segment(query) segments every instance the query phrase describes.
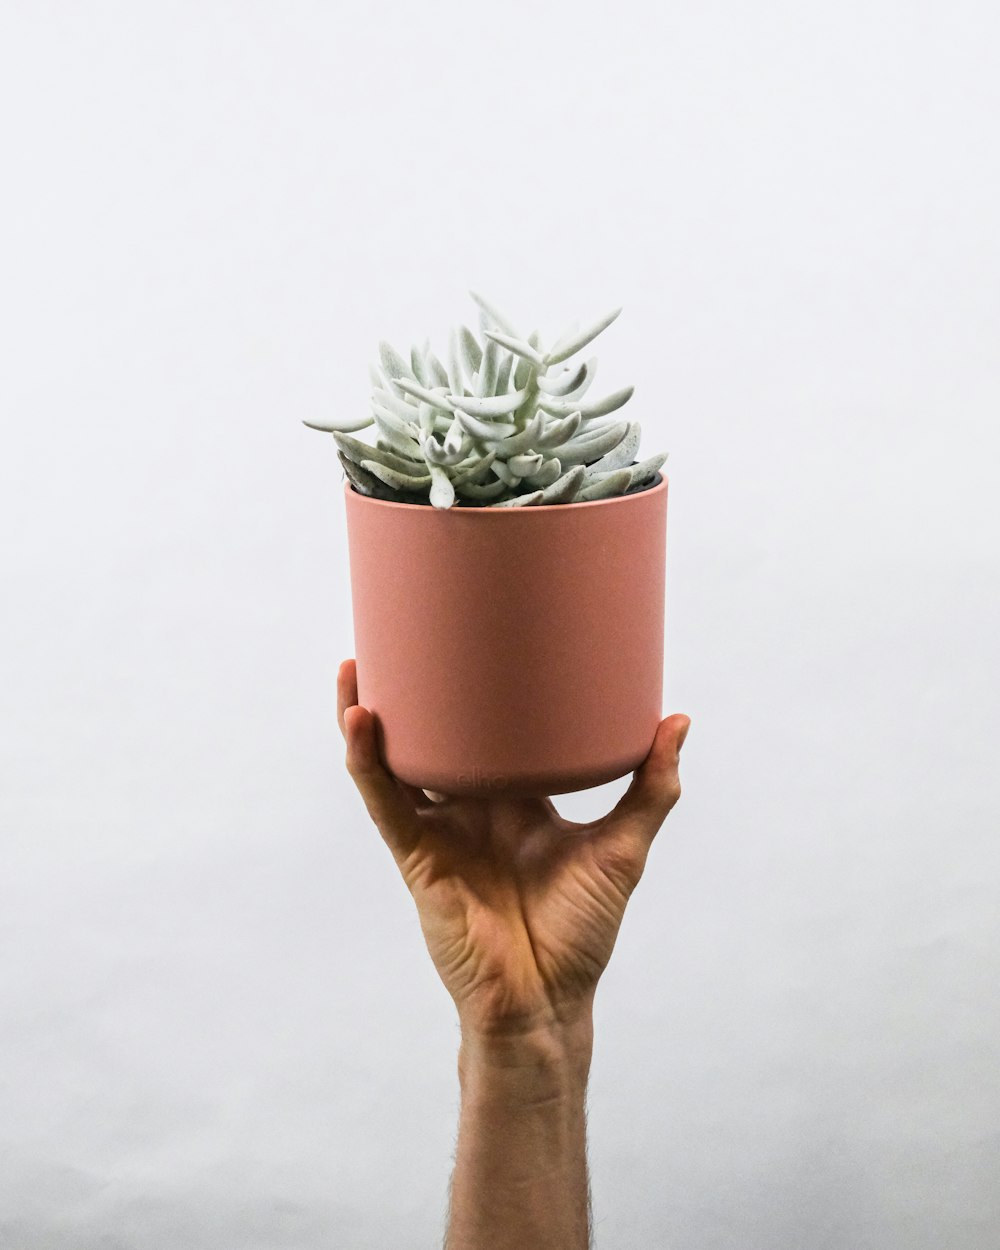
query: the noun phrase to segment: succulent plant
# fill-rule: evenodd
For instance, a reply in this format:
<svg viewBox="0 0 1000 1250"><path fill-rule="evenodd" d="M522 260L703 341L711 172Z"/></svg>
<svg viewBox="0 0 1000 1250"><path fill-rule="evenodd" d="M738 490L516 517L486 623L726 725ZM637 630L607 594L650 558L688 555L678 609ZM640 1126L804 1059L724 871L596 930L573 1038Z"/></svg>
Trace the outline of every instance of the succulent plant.
<svg viewBox="0 0 1000 1250"><path fill-rule="evenodd" d="M442 510L456 505L500 507L592 501L649 487L668 456L662 453L636 463L641 431L639 424L613 417L632 395L631 385L598 400L584 398L596 374L596 357L574 364L569 361L618 318L619 308L581 330L576 324L545 351L536 332L522 338L508 319L475 292L469 292L480 309L481 343L467 326L452 330L446 366L426 345L412 348L408 361L387 342L380 343L380 367L372 367L372 414L357 418L305 421L306 426L333 434L345 475L360 493L397 502L428 503ZM375 445L353 437L360 429L376 426Z"/></svg>

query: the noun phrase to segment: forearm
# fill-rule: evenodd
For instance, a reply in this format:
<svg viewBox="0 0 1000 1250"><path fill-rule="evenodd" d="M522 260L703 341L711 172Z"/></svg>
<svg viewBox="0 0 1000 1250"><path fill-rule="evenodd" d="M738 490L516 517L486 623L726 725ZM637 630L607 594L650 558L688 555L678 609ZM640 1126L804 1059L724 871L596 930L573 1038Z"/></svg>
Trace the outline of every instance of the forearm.
<svg viewBox="0 0 1000 1250"><path fill-rule="evenodd" d="M456 1163L453 1174L446 1250L587 1250L590 1244L588 1180L586 1158L585 1097L592 1050L592 1023L589 1017L570 1028L547 1029L519 1039L490 1039L464 1034L459 1059L461 1106Z"/></svg>

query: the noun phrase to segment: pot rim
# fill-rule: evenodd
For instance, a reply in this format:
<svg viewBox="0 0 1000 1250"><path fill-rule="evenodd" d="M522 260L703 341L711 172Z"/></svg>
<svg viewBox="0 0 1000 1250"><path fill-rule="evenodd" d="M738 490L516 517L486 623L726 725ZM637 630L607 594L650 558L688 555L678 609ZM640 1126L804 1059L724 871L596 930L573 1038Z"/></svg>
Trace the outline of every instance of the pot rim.
<svg viewBox="0 0 1000 1250"><path fill-rule="evenodd" d="M626 503L636 498L650 496L667 489L669 477L658 471L653 485L640 490L601 499L558 504L537 504L519 508L502 508L486 506L478 506L442 509L436 509L430 504L416 504L402 501L386 500L364 494L356 489L348 479L344 481L345 494L350 493L366 503L396 509L404 509L427 513L441 513L456 512L461 515L480 514L502 515L508 513L521 516L555 511L564 512L569 509L586 508Z"/></svg>

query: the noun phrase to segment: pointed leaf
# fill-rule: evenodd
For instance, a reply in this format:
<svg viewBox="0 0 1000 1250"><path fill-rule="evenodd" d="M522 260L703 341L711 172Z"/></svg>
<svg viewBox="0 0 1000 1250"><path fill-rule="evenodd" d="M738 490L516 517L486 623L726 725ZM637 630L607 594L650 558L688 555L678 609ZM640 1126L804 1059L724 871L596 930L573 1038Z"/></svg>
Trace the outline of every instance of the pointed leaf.
<svg viewBox="0 0 1000 1250"><path fill-rule="evenodd" d="M630 469L623 468L608 473L580 489L577 496L577 502L586 502L624 494L631 482Z"/></svg>
<svg viewBox="0 0 1000 1250"><path fill-rule="evenodd" d="M408 379L400 378L397 384L403 391L432 406L449 412L452 411L452 404L446 395L439 390L431 390L422 386L418 383Z"/></svg>
<svg viewBox="0 0 1000 1250"><path fill-rule="evenodd" d="M563 419L554 421L547 424L537 442L537 447L550 450L567 442L577 434L582 422L581 414L577 411Z"/></svg>
<svg viewBox="0 0 1000 1250"><path fill-rule="evenodd" d="M543 491L536 491L531 493L516 496L508 500L503 500L491 506L495 507L515 507L530 506L542 503Z"/></svg>
<svg viewBox="0 0 1000 1250"><path fill-rule="evenodd" d="M603 472L614 470L630 465L638 451L641 435L640 423L628 423L628 431L620 443L595 462L588 465L588 473Z"/></svg>
<svg viewBox="0 0 1000 1250"><path fill-rule="evenodd" d="M446 389L451 389L447 372L443 364L433 352L427 352L426 357L431 380L428 385L430 390L436 387L442 387Z"/></svg>
<svg viewBox="0 0 1000 1250"><path fill-rule="evenodd" d="M411 401L402 394L398 394L393 390L389 389L386 382L382 388L376 388L372 395L372 402L379 404L393 413L404 422L414 423L419 419L420 403L416 398Z"/></svg>
<svg viewBox="0 0 1000 1250"><path fill-rule="evenodd" d="M445 450L452 454L461 451L467 440L460 421L456 414L446 437L444 444Z"/></svg>
<svg viewBox="0 0 1000 1250"><path fill-rule="evenodd" d="M415 345L411 348L410 361L410 365L412 374L421 385L428 386L432 385L428 369L427 368L420 348Z"/></svg>
<svg viewBox="0 0 1000 1250"><path fill-rule="evenodd" d="M382 415L376 413L375 421L381 436L390 447L401 455L411 459L420 460L422 456L419 445L415 438L402 433L394 426L387 423Z"/></svg>
<svg viewBox="0 0 1000 1250"><path fill-rule="evenodd" d="M455 490L451 481L443 469L433 464L429 467L432 484L430 492L430 502L434 507L442 509L450 508L455 500Z"/></svg>
<svg viewBox="0 0 1000 1250"><path fill-rule="evenodd" d="M592 341L618 317L622 310L620 306L583 331L565 335L550 349L545 358L547 364L557 364L567 359Z"/></svg>
<svg viewBox="0 0 1000 1250"><path fill-rule="evenodd" d="M563 397L577 390L586 380L588 366L585 362L574 368L565 370L554 376L538 376L538 388L547 395L555 397Z"/></svg>
<svg viewBox="0 0 1000 1250"><path fill-rule="evenodd" d="M593 438L577 438L560 446L559 455L564 465L587 464L597 459L618 445L626 435L629 426L625 423L621 423Z"/></svg>
<svg viewBox="0 0 1000 1250"><path fill-rule="evenodd" d="M511 423L491 422L483 421L469 413L459 410L459 414L463 427L476 439L494 441L512 435L517 431L517 426Z"/></svg>
<svg viewBox="0 0 1000 1250"><path fill-rule="evenodd" d="M499 331L487 330L484 337L505 348L518 356L526 359L537 367L541 367L545 362L540 352L527 342Z"/></svg>
<svg viewBox="0 0 1000 1250"><path fill-rule="evenodd" d="M325 432L354 432L367 427L373 423L373 418L369 415L365 417L324 418L302 419L302 423L310 428Z"/></svg>
<svg viewBox="0 0 1000 1250"><path fill-rule="evenodd" d="M597 372L598 361L597 357L590 357L585 364L586 374L583 380L579 386L562 397L568 399L575 401L583 396L590 388L593 382Z"/></svg>
<svg viewBox="0 0 1000 1250"><path fill-rule="evenodd" d="M405 491L416 491L424 489L430 485L432 479L429 473L416 476L400 473L381 464L374 460L364 460L360 466L394 489Z"/></svg>
<svg viewBox="0 0 1000 1250"><path fill-rule="evenodd" d="M628 386L607 396L603 399L594 401L588 404L580 404L574 399L557 400L544 397L539 400L539 405L544 411L556 416L563 416L579 409L584 419L606 415L623 406L634 393L634 386Z"/></svg>
<svg viewBox="0 0 1000 1250"><path fill-rule="evenodd" d="M543 490L541 502L545 504L553 504L569 502L573 500L584 481L585 471L583 465L577 465Z"/></svg>
<svg viewBox="0 0 1000 1250"><path fill-rule="evenodd" d="M659 453L630 467L631 477L631 484L635 485L649 478L655 477L668 458L669 453Z"/></svg>
<svg viewBox="0 0 1000 1250"><path fill-rule="evenodd" d="M393 381L403 378L409 378L415 380L414 376L408 364L396 349L385 340L379 343L379 354L383 371L388 378Z"/></svg>
<svg viewBox="0 0 1000 1250"><path fill-rule="evenodd" d="M536 374L536 368L527 358L519 357L514 372L514 383L515 389L522 389L530 385Z"/></svg>
<svg viewBox="0 0 1000 1250"><path fill-rule="evenodd" d="M362 464L367 459L373 459L384 465L401 473L418 474L426 471L423 462L404 457L391 451L381 449L342 433L336 433L334 437L340 451L355 463Z"/></svg>
<svg viewBox="0 0 1000 1250"><path fill-rule="evenodd" d="M492 323L490 328L498 328L505 333L516 336L518 332L511 322L497 309L483 297L473 291L469 291L470 296Z"/></svg>
<svg viewBox="0 0 1000 1250"><path fill-rule="evenodd" d="M457 329L452 327L449 333L448 362L447 372L449 393L460 395L464 393L465 388L459 336Z"/></svg>
<svg viewBox="0 0 1000 1250"><path fill-rule="evenodd" d="M473 483L483 476L492 465L496 457L496 451L490 451L478 461L463 471L457 471L453 479L453 483L457 488L468 483Z"/></svg>
<svg viewBox="0 0 1000 1250"><path fill-rule="evenodd" d="M511 456L534 449L535 445L541 432L544 420L544 414L536 413L522 431L497 441L494 445L497 454L505 459Z"/></svg>
<svg viewBox="0 0 1000 1250"><path fill-rule="evenodd" d="M471 377L480 367L483 353L481 347L470 329L463 324L459 331L461 353L467 376Z"/></svg>
<svg viewBox="0 0 1000 1250"><path fill-rule="evenodd" d="M526 476L524 480L532 486L543 488L550 486L559 478L562 473L561 461L557 458L544 459L539 470Z"/></svg>
<svg viewBox="0 0 1000 1250"><path fill-rule="evenodd" d="M361 494L372 497L389 500L395 498L395 493L375 476L365 470L359 465L353 463L338 450L338 456L346 476L353 486Z"/></svg>
<svg viewBox="0 0 1000 1250"><path fill-rule="evenodd" d="M504 461L497 459L492 466L492 471L512 488L518 486L521 480L520 476L513 472Z"/></svg>
<svg viewBox="0 0 1000 1250"><path fill-rule="evenodd" d="M505 353L502 358L498 370L497 380L494 390L495 394L499 396L507 394L509 387L509 381L514 360L514 356L509 353Z"/></svg>
<svg viewBox="0 0 1000 1250"><path fill-rule="evenodd" d="M455 485L457 493L468 498L479 499L486 499L495 498L505 493L509 488L503 480L497 479L482 486L471 481L459 482L456 478Z"/></svg>
<svg viewBox="0 0 1000 1250"><path fill-rule="evenodd" d="M478 397L488 397L494 395L498 370L500 351L496 342L492 340L487 343L478 375L475 392Z"/></svg>
<svg viewBox="0 0 1000 1250"><path fill-rule="evenodd" d="M539 470L544 458L540 453L518 455L510 458L506 462L510 471L520 477L524 477Z"/></svg>
<svg viewBox="0 0 1000 1250"><path fill-rule="evenodd" d="M490 417L507 415L516 411L525 399L525 392L521 391L500 395L477 397L450 395L449 399L455 409L478 416Z"/></svg>
<svg viewBox="0 0 1000 1250"><path fill-rule="evenodd" d="M400 418L393 410L373 399L372 403L373 411L376 421L380 423L380 427L387 426L397 433L409 438L416 440L418 433L418 426L413 422Z"/></svg>

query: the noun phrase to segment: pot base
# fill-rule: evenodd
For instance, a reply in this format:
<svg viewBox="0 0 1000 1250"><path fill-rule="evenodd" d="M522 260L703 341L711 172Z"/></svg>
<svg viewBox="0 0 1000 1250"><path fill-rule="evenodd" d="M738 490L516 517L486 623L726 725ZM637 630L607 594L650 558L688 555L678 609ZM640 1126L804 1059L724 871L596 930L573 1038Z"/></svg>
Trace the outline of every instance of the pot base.
<svg viewBox="0 0 1000 1250"><path fill-rule="evenodd" d="M487 798L491 796L518 797L544 797L573 793L590 789L618 779L636 770L644 760L645 756L637 760L629 760L600 769L582 769L577 772L523 774L513 781L502 774L492 775L476 770L468 774L430 776L426 774L406 776L401 771L394 774L410 785L454 797L472 797Z"/></svg>

